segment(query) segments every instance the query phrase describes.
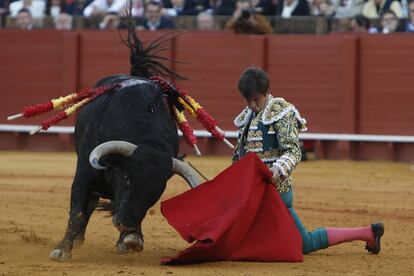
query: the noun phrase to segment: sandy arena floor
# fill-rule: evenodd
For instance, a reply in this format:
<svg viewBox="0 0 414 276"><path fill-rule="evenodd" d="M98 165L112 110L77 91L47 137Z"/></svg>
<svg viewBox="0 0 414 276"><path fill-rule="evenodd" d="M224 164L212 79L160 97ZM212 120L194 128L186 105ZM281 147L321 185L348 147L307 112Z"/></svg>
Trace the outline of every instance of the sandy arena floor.
<svg viewBox="0 0 414 276"><path fill-rule="evenodd" d="M347 243L305 256L304 263L263 263L231 262L211 263L172 267L160 265L160 258L173 255L188 246L167 223L160 213L159 204L155 205L149 212L143 224L145 243L144 251L138 254L118 255L114 246L118 235L109 218L103 213L95 213L90 221L83 248L73 250L73 258L70 262L60 263L48 259L48 254L62 237L66 227L71 185L75 166L75 155L70 153L32 153L0 152L0 275L237 275L413 275L414 267L414 167L410 164L386 162L312 161L300 164L295 173L295 206L305 225L310 229L320 226L361 226L381 219L385 223L386 229L382 244L383 248L380 255L370 255L365 251L363 242ZM191 162L209 177L213 177L230 164L228 157L204 157L199 159L190 158ZM189 189L180 178L175 177L169 181L163 200Z"/></svg>

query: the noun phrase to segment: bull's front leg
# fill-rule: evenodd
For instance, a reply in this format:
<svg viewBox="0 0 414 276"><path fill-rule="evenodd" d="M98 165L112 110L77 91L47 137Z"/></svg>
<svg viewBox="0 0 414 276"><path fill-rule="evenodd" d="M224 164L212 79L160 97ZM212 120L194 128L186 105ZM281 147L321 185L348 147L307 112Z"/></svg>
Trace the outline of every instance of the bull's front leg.
<svg viewBox="0 0 414 276"><path fill-rule="evenodd" d="M117 227L120 232L119 238L116 245L119 254L123 254L131 252L140 252L143 250L144 246L144 241L141 226L143 220L145 216L145 213L144 215L138 218L139 223L135 229L126 229L119 225L114 225Z"/></svg>
<svg viewBox="0 0 414 276"><path fill-rule="evenodd" d="M71 259L72 255L72 251L73 245L75 238L80 231L82 222L82 211L77 214L70 214L68 225L65 235L62 241L56 245L55 249L50 253L49 258L60 261L66 261Z"/></svg>
<svg viewBox="0 0 414 276"><path fill-rule="evenodd" d="M73 246L74 247L76 248L81 246L84 242L86 229L90 218L96 207L99 201L99 197L97 194L93 194L92 197L89 202L85 212L84 216L81 220L81 228L80 232L76 235Z"/></svg>
<svg viewBox="0 0 414 276"><path fill-rule="evenodd" d="M86 185L82 185L82 183L76 181L77 177L75 176L74 184L72 185L71 200L71 205L67 229L62 241L57 244L54 250L50 253L49 257L54 260L61 261L66 261L71 259L75 239L79 243L83 243L85 230L90 217L94 210L99 199L97 195L89 191Z"/></svg>

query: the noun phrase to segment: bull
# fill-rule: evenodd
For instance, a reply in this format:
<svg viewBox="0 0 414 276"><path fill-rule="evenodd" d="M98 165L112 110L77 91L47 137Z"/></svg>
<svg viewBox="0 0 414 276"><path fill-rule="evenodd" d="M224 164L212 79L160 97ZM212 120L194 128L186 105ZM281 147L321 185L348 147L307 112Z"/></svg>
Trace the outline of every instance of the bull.
<svg viewBox="0 0 414 276"><path fill-rule="evenodd" d="M90 216L99 204L101 198L110 199L110 206L113 213L112 220L114 225L120 233L116 246L119 253L143 250L143 238L141 224L149 208L157 202L165 189L167 181L175 172L183 177L193 186L198 185L200 181L195 171L177 158L179 147L176 125L170 110L171 103L174 102L174 96L166 95L158 85L149 79L152 75L161 74L173 77L179 76L162 65L156 55L160 43L153 43L145 49L136 35L133 26L128 26L128 39L123 41L131 49L131 75L115 75L99 80L96 86L119 84L109 92L100 96L81 109L77 117L74 136L77 159L76 171L71 190L70 209L67 229L63 239L56 246L49 256L52 259L62 261L71 259L73 246L83 243L86 229Z"/></svg>

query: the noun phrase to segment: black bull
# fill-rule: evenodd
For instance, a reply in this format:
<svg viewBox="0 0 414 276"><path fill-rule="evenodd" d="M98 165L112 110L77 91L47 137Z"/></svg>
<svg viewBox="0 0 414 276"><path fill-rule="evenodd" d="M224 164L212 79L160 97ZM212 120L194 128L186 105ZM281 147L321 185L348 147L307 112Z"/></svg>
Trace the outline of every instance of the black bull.
<svg viewBox="0 0 414 276"><path fill-rule="evenodd" d="M50 254L50 258L57 260L67 260L71 258L71 252L74 244L82 244L89 219L96 207L100 198L110 199L113 216L113 222L120 232L120 236L117 244L118 252L123 253L133 250L140 252L143 248L143 236L141 230L141 224L148 209L158 201L166 186L167 180L175 173L181 174L191 185L196 185L199 181L193 171L175 158L178 153L178 138L176 126L163 93L156 84L146 79L118 75L106 78L98 82L97 86L117 82L123 84L120 88L106 93L91 102L79 112L75 126L75 146L78 157L75 176L72 184L70 210L67 229L63 239Z"/></svg>

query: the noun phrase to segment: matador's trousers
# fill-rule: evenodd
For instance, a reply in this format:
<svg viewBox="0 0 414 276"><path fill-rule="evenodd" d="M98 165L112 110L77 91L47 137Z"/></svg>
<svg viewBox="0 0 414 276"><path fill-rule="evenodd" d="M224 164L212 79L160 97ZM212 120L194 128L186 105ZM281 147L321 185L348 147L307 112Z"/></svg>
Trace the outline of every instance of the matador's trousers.
<svg viewBox="0 0 414 276"><path fill-rule="evenodd" d="M283 201L289 210L293 218L297 228L301 235L303 242L303 254L307 254L314 251L328 247L328 240L327 231L323 228L318 228L311 232L306 229L301 222L295 211L293 207L293 192L292 187L288 192L280 195Z"/></svg>

